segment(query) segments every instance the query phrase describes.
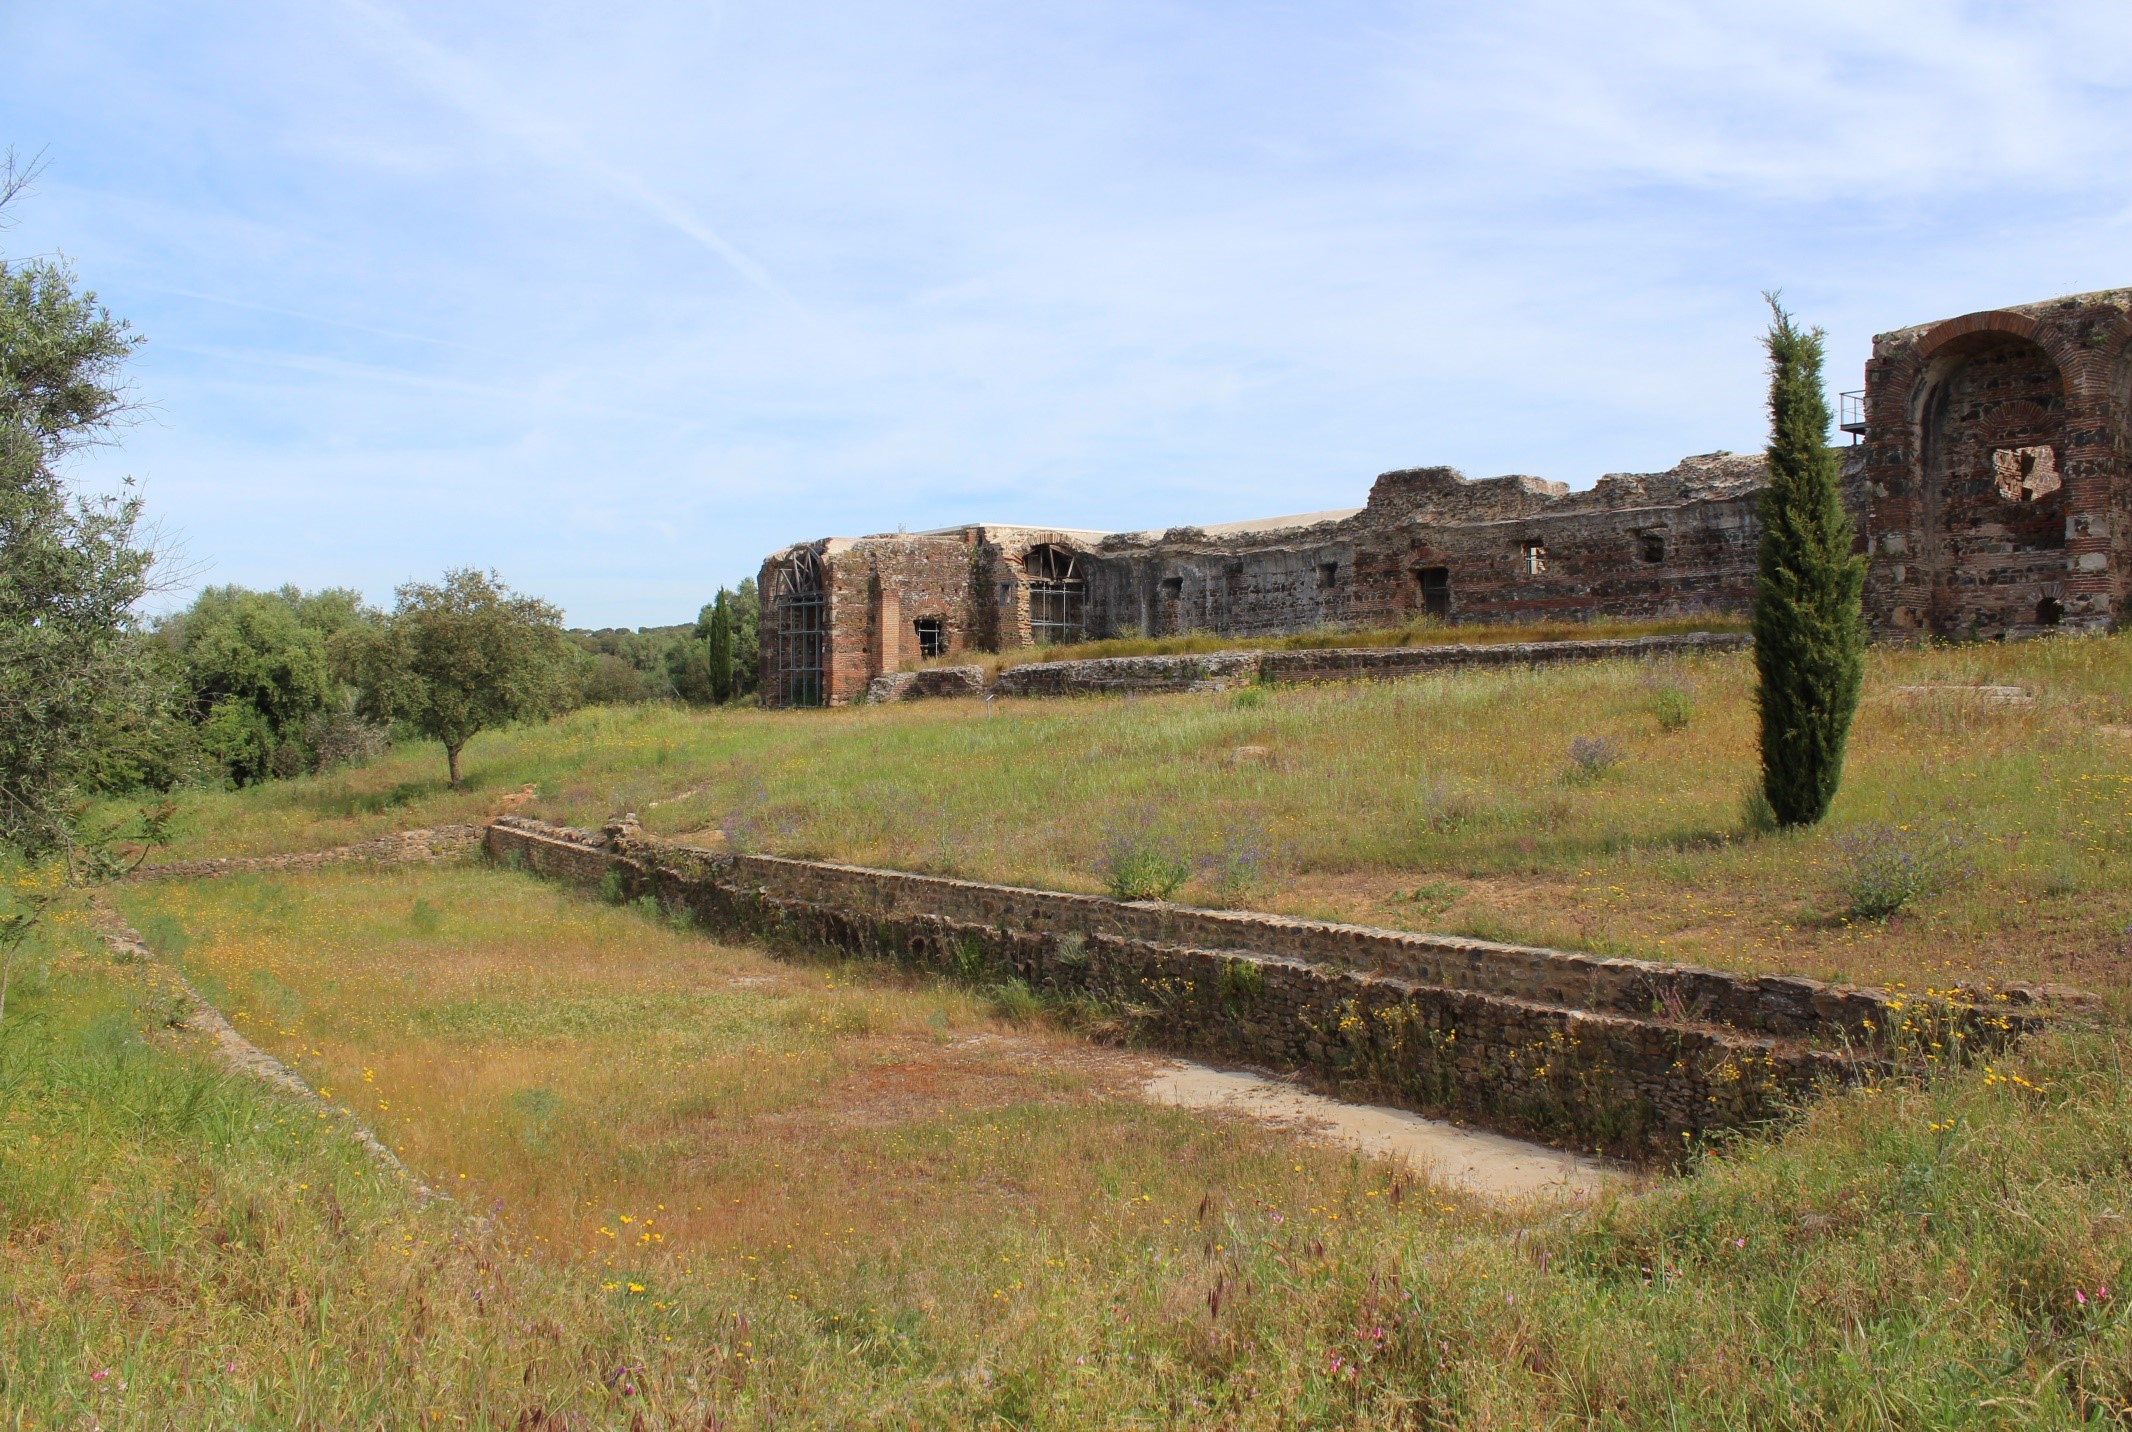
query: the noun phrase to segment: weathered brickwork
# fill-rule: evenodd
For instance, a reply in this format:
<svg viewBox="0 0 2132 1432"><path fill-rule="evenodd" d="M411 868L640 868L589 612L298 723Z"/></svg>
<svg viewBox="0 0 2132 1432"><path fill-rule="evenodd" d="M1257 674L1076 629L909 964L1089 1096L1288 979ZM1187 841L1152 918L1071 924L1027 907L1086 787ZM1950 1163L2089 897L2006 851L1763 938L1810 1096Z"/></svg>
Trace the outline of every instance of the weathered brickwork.
<svg viewBox="0 0 2132 1432"><path fill-rule="evenodd" d="M764 565L763 690L768 704L840 704L859 698L875 680L929 656L1118 635L1208 631L1244 639L1331 627L1388 625L1431 614L1452 622L1683 616L1743 611L1751 591L1762 458L1721 455L1686 460L1667 474L1611 475L1585 493L1524 476L1473 481L1442 467L1381 475L1363 508L1220 527L1118 535L977 525L944 533L814 542L775 553ZM820 655L782 638L793 615L825 611ZM929 652L915 646L918 621L934 620L947 635ZM819 659L820 682L793 682L789 665ZM884 699L927 692L893 680L878 689ZM1044 680L1008 672L1002 689Z"/></svg>
<svg viewBox="0 0 2132 1432"><path fill-rule="evenodd" d="M1872 560L1867 593L1868 612L1883 635L2021 636L2060 627L2099 630L2125 614L2132 597L2132 463L2128 463L2128 433L2132 433L2132 290L2112 290L1968 316L1879 335L1866 373L1865 444Z"/></svg>
<svg viewBox="0 0 2132 1432"><path fill-rule="evenodd" d="M650 896L716 930L894 960L966 976L980 967L1042 989L1091 994L1135 1015L1146 1037L1175 1051L1306 1072L1333 1090L1637 1157L1666 1157L1682 1147L1682 1135L1754 1124L1875 1063L1862 1052L1895 1023L1888 996L1790 977L1761 977L1280 917L1064 894L770 856L721 854L652 839L625 821L596 834L507 816L489 829L491 856L622 899ZM2030 1017L2006 1011L1970 1021L1974 1032L1998 1038Z"/></svg>
<svg viewBox="0 0 2132 1432"><path fill-rule="evenodd" d="M979 524L924 534L816 541L775 553L764 565L763 693L770 704L838 704L858 698L873 678L918 663L921 640L939 654L1121 635L1206 631L1247 640L1322 627L1392 625L1423 614L1454 621L1672 617L1745 612L1752 593L1764 459L1723 453L1686 459L1665 473L1608 475L1586 492L1525 475L1471 480L1446 467L1383 473L1360 508L1220 526L1109 534ZM2028 635L2061 626L2097 630L2126 612L2132 584L2132 289L1983 313L1879 336L1866 372L1864 442L1846 450L1845 491L1869 559L1868 612L1878 635ZM825 612L821 648L774 639L812 602ZM796 679L793 662L819 662Z"/></svg>

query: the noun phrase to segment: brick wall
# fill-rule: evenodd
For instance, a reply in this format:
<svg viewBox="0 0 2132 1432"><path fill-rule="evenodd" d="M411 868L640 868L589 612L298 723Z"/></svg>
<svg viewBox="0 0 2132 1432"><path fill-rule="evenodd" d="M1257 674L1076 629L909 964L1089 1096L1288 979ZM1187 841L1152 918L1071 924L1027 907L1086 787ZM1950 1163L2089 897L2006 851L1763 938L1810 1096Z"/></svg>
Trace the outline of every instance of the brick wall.
<svg viewBox="0 0 2132 1432"><path fill-rule="evenodd" d="M2061 626L2098 631L2126 613L2132 597L2128 519L2132 519L2132 467L2128 467L2128 417L2132 417L2132 290L2118 290L1975 314L1878 336L1866 375L1866 477L1870 487L1868 613L1882 635L2025 636Z"/></svg>

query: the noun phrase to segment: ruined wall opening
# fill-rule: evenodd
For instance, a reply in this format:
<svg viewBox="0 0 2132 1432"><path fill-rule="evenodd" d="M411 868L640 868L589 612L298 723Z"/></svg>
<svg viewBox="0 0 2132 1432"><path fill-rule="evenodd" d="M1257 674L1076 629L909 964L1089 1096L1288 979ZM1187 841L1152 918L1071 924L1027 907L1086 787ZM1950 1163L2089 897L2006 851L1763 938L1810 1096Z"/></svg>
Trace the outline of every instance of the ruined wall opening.
<svg viewBox="0 0 2132 1432"><path fill-rule="evenodd" d="M1545 544L1537 540L1527 539L1520 544L1521 556L1525 575L1536 576L1545 574L1547 570Z"/></svg>
<svg viewBox="0 0 2132 1432"><path fill-rule="evenodd" d="M1448 619L1451 611L1450 571L1446 566L1430 566L1416 569L1414 573L1419 589L1422 613L1432 618Z"/></svg>
<svg viewBox="0 0 2132 1432"><path fill-rule="evenodd" d="M805 549L780 568L770 602L772 669L767 687L781 705L806 707L823 706L825 698L823 677L827 608L825 575L820 554Z"/></svg>
<svg viewBox="0 0 2132 1432"><path fill-rule="evenodd" d="M1319 563L1317 567L1317 586L1321 591L1333 589L1338 583L1339 565L1336 561Z"/></svg>
<svg viewBox="0 0 2132 1432"><path fill-rule="evenodd" d="M1031 640L1038 645L1071 644L1082 640L1085 632L1086 581L1077 552L1051 544L1043 544L1032 548L1023 558L1023 570L1027 583Z"/></svg>
<svg viewBox="0 0 2132 1432"><path fill-rule="evenodd" d="M1922 504L1932 584L1931 620L1936 629L1991 635L2045 624L2046 611L2064 612L2060 597L2066 572L2067 498L2059 463L2066 449L2064 384L2057 365L2039 345L2008 333L1982 333L1942 354L1921 406Z"/></svg>
<svg viewBox="0 0 2132 1432"><path fill-rule="evenodd" d="M937 616L927 616L914 619L913 626L920 658L929 658L947 655L947 641L944 618Z"/></svg>
<svg viewBox="0 0 2132 1432"><path fill-rule="evenodd" d="M1641 561L1647 564L1662 564L1666 559L1666 534L1661 531L1645 531L1638 536L1639 554Z"/></svg>

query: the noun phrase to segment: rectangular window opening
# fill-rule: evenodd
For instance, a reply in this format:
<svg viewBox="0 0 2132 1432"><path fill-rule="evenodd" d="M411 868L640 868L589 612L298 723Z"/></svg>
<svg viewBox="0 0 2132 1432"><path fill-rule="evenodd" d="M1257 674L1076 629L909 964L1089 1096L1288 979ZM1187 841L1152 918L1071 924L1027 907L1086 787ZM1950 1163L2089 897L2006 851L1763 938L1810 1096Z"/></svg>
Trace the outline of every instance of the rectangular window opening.
<svg viewBox="0 0 2132 1432"><path fill-rule="evenodd" d="M1543 543L1535 540L1526 540L1521 545L1524 565L1528 575L1540 575L1546 573L1546 549Z"/></svg>
<svg viewBox="0 0 2132 1432"><path fill-rule="evenodd" d="M1338 582L1339 564L1335 561L1319 563L1317 567L1317 585L1320 590L1332 589Z"/></svg>
<svg viewBox="0 0 2132 1432"><path fill-rule="evenodd" d="M913 624L921 659L947 655L947 641L944 619L938 615L916 618Z"/></svg>
<svg viewBox="0 0 2132 1432"><path fill-rule="evenodd" d="M1666 535L1662 532L1645 532L1639 535L1640 555L1642 561L1648 564L1662 564L1666 558Z"/></svg>

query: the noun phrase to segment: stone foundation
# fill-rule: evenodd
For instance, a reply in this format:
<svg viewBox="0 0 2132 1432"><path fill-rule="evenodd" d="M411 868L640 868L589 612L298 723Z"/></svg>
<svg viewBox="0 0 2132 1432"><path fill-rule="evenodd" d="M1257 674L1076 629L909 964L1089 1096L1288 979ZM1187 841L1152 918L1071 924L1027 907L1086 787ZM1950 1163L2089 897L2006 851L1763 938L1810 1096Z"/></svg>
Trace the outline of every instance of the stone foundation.
<svg viewBox="0 0 2132 1432"><path fill-rule="evenodd" d="M1880 1062L1866 1051L1891 1024L1886 995L1795 978L1761 977L1296 919L1039 891L778 857L720 854L649 838L625 823L598 834L507 816L488 830L492 857L623 900L649 896L719 932L879 958L966 978L1019 978L1037 990L1095 998L1128 1015L1148 1040L1177 1053L1303 1072L1332 1091L1631 1157L1672 1157L1694 1136L1759 1124ZM1977 1035L2015 1029L2029 1016L1964 1014Z"/></svg>

